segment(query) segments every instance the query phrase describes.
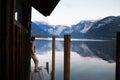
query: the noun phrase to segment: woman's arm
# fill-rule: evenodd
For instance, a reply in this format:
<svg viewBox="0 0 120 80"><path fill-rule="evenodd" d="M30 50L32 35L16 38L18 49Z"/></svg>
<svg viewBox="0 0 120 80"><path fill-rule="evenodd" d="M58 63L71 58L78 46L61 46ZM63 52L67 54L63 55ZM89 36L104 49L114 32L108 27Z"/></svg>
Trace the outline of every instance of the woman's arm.
<svg viewBox="0 0 120 80"><path fill-rule="evenodd" d="M32 49L34 55L36 52L36 46L33 46Z"/></svg>

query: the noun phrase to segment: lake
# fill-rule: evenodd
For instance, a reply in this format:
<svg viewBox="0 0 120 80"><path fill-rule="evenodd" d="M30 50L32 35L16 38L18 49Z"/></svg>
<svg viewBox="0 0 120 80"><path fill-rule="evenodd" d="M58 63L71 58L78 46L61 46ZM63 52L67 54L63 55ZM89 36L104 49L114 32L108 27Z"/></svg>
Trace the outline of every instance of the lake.
<svg viewBox="0 0 120 80"><path fill-rule="evenodd" d="M70 73L70 79L73 80L115 80L115 76L116 62L116 42L114 41L107 40L103 40L85 39L71 39L71 56ZM49 62L49 71L51 74L52 51L52 43L51 38L37 38L36 41L37 50L37 54L39 61L39 66L46 66L46 62ZM63 72L64 65L63 67L64 57L64 43L63 39L56 39L56 50L55 55L56 61L55 65L56 65L55 69L55 74L56 80L63 80L64 70ZM32 60L31 61L31 66L33 69L34 65L34 64Z"/></svg>

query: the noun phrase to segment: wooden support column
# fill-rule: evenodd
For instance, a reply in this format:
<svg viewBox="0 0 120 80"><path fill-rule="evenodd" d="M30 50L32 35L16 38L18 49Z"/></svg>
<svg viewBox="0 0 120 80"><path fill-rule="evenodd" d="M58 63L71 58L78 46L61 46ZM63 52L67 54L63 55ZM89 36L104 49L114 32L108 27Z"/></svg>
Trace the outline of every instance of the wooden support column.
<svg viewBox="0 0 120 80"><path fill-rule="evenodd" d="M13 46L13 29L14 25L13 27L14 15L14 1L16 0L1 0L0 3L0 67L1 65L0 70L0 80L15 80L14 76L15 76L14 66L14 62L13 59L14 61L13 49L12 44Z"/></svg>
<svg viewBox="0 0 120 80"><path fill-rule="evenodd" d="M65 35L64 38L64 80L70 80L70 46L71 42L70 37L71 39L70 35Z"/></svg>
<svg viewBox="0 0 120 80"><path fill-rule="evenodd" d="M52 71L51 80L55 80L55 36L53 36L52 39Z"/></svg>
<svg viewBox="0 0 120 80"><path fill-rule="evenodd" d="M46 68L48 72L49 75L49 64L50 63L46 62Z"/></svg>
<svg viewBox="0 0 120 80"><path fill-rule="evenodd" d="M117 47L116 45L117 50L116 59L116 80L120 80L120 32L118 32L117 35L117 45L116 43Z"/></svg>
<svg viewBox="0 0 120 80"><path fill-rule="evenodd" d="M1 0L0 0L0 45L2 41L1 41ZM1 54L0 54L0 65L3 65L1 64ZM1 66L0 66L0 77L1 77ZM1 51L1 46L0 46L0 51ZM0 53L2 53L0 52ZM0 79L2 79L0 78Z"/></svg>
<svg viewBox="0 0 120 80"><path fill-rule="evenodd" d="M9 79L14 80L15 80L15 72L14 69L15 71L14 58L14 53L13 49L14 51L13 47L14 49L13 45L14 47L13 40L14 30L13 32L14 24L14 11L15 13L14 9L15 11L14 6L14 0L8 0L7 3L7 31L6 38L7 36L6 41L6 51L7 49L6 56L6 68L7 72L6 70L7 80L11 80Z"/></svg>
<svg viewBox="0 0 120 80"><path fill-rule="evenodd" d="M31 60L30 52L30 34L31 30L30 29L31 15L31 5L28 3L23 2L19 2L18 15L18 22L21 24L19 25L20 31L20 38L19 36L20 41L19 50L20 50L18 62L22 65L18 66L19 70L17 71L21 70L20 71L19 75L23 77L20 77L19 80L29 80L30 78L30 58Z"/></svg>
<svg viewBox="0 0 120 80"><path fill-rule="evenodd" d="M6 61L7 63L6 58L6 51L7 53L6 46L6 40L7 26L7 5L6 7L7 3L7 0L0 0L0 80L6 80L6 76L7 78L6 73Z"/></svg>

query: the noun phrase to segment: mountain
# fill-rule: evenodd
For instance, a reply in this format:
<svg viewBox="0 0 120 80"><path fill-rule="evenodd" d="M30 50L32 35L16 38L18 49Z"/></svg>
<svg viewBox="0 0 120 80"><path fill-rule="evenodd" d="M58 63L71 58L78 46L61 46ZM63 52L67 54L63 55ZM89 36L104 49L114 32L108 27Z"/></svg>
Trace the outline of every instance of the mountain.
<svg viewBox="0 0 120 80"><path fill-rule="evenodd" d="M87 32L92 26L95 22L96 21L85 20L87 21L82 21L75 25L72 25L72 30L75 30L73 32L88 33Z"/></svg>
<svg viewBox="0 0 120 80"><path fill-rule="evenodd" d="M81 21L78 23L71 26L71 27L63 25L51 25L45 22L32 22L32 32L31 30L32 34L33 34L36 35L34 34L38 35L42 35L46 37L50 37L54 36L59 37L64 37L65 34L70 34L72 38L87 38L102 39L112 39L116 38L116 32L120 31L120 16L108 16L110 17L106 17L102 19L94 21L90 20L87 20Z"/></svg>
<svg viewBox="0 0 120 80"><path fill-rule="evenodd" d="M77 24L76 25L72 25L71 30L71 36L75 38L85 37L84 36L84 34L87 33L87 32L92 26L96 21L86 20L82 21L81 21Z"/></svg>
<svg viewBox="0 0 120 80"><path fill-rule="evenodd" d="M40 27L39 26L37 23L31 22L31 30L32 36L44 37L48 37L45 35L49 35L50 37L50 34L46 31ZM41 22L41 24L42 24L42 23Z"/></svg>
<svg viewBox="0 0 120 80"><path fill-rule="evenodd" d="M31 31L32 29L32 34L36 34L45 35L47 37L57 36L58 37L62 36L66 33L69 33L67 31L69 27L68 26L56 25L50 25L44 22L32 22L31 27L32 25L31 29L32 27Z"/></svg>
<svg viewBox="0 0 120 80"><path fill-rule="evenodd" d="M96 22L92 27L87 33L87 35L86 33L84 37L90 38L105 39L114 39L116 36L116 32L119 32L120 30L120 16L114 17L116 16L111 16L107 17Z"/></svg>
<svg viewBox="0 0 120 80"><path fill-rule="evenodd" d="M42 22L32 22L31 26L32 24L32 34L39 34L46 35L46 37L56 36L59 37L64 37L65 34L71 34L71 36L77 38L81 37L81 35L85 34L91 27L92 26L94 22L93 21L89 21L85 20L87 21L82 21L75 25L72 25L72 27L60 25L49 25L48 23Z"/></svg>

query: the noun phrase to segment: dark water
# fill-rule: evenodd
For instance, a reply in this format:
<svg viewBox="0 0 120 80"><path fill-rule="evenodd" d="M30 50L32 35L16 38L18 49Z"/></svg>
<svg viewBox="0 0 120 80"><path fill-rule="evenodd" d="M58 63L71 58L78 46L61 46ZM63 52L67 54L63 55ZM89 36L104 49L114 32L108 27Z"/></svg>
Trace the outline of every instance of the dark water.
<svg viewBox="0 0 120 80"><path fill-rule="evenodd" d="M116 57L115 59L116 53L116 45L115 41L90 41L88 40L84 41L76 40L74 41L75 40L71 41L71 61L70 68L71 72L70 74L71 80L115 80L115 64ZM46 59L50 64L51 67L51 52L52 46L51 40L36 40L37 50L37 54L38 54L40 59L45 62ZM64 42L62 40L58 41L60 40L56 41L56 80L63 80L63 60L64 62L63 58ZM41 61L40 65L42 63ZM45 60L42 60L43 59ZM50 70L51 72L51 69Z"/></svg>

